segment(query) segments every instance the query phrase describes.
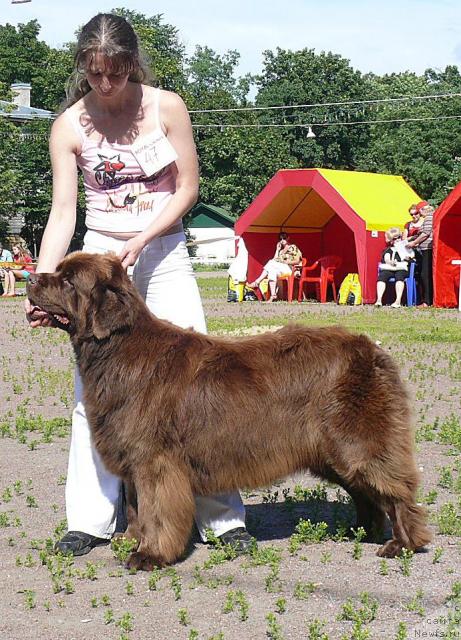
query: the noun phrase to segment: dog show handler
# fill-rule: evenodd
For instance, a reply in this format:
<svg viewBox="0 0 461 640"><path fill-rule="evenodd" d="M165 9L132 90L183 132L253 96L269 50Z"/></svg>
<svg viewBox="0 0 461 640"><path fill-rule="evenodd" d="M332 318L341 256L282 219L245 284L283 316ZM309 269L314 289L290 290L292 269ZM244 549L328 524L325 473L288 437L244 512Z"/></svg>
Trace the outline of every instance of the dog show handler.
<svg viewBox="0 0 461 640"><path fill-rule="evenodd" d="M177 94L147 85L148 71L142 60L135 31L124 18L111 14L98 14L83 27L78 40L73 74L70 79L66 107L53 124L50 141L50 151L53 174L53 195L51 211L41 244L37 272L53 272L66 253L75 230L78 168L83 175L86 204L86 231L83 250L90 253L116 252L126 269L132 268L132 279L152 312L158 317L206 334L206 326L200 296L185 243L185 237L181 219L196 202L198 194L198 164L190 119L184 103ZM55 545L58 551L80 556L96 546L108 543L114 533L120 480L106 470L92 443L82 398L82 386L77 372L66 494L68 533ZM252 540L245 528L245 511L239 492L196 498L196 524L204 542L208 528L225 543L231 543L238 552L248 551ZM31 326L49 326L53 323L45 313L35 312L31 318L32 305L26 301Z"/></svg>

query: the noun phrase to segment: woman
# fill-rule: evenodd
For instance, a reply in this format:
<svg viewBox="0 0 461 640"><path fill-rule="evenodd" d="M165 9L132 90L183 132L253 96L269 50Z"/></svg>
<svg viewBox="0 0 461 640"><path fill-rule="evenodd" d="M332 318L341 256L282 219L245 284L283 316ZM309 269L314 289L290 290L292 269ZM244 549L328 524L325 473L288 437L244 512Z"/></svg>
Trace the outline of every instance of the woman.
<svg viewBox="0 0 461 640"><path fill-rule="evenodd" d="M385 232L385 237L387 246L382 255L381 261L379 265L377 287L377 299L374 306L382 307L382 300L386 287L387 283L391 277L395 277L395 285L396 299L390 306L394 308L400 308L405 285L405 280L408 275L408 261L398 254L398 248L394 245L398 242L402 240L402 234L399 228L393 227Z"/></svg>
<svg viewBox="0 0 461 640"><path fill-rule="evenodd" d="M402 236L402 240L406 241L407 239L410 240L419 234L421 227L423 223L423 219L419 210L416 204L412 204L409 209L409 213L411 217L411 220L405 224Z"/></svg>
<svg viewBox="0 0 461 640"><path fill-rule="evenodd" d="M421 302L418 307L426 308L433 305L433 251L432 247L433 241L433 220L434 208L426 201L421 201L415 206L421 217L422 223L419 228L417 233L408 239L407 247L413 250L418 257L420 269L420 282L422 291Z"/></svg>
<svg viewBox="0 0 461 640"><path fill-rule="evenodd" d="M268 279L270 294L269 302L274 302L277 298L277 279L283 276L288 276L292 274L293 267L301 264L302 258L302 254L298 247L294 244L289 243L289 235L282 231L279 235L279 241L276 246L274 257L266 263L259 277L254 281L246 285L251 288L259 288L261 282L266 278Z"/></svg>
<svg viewBox="0 0 461 640"><path fill-rule="evenodd" d="M15 297L15 282L21 280L27 280L29 277L35 270L32 264L32 258L27 249L18 244L14 244L12 247L13 261L22 267L17 269L7 269L3 270L5 280L3 297Z"/></svg>
<svg viewBox="0 0 461 640"><path fill-rule="evenodd" d="M116 252L125 268L133 267L133 280L154 314L184 327L192 326L199 331L206 332L203 309L187 251L181 219L196 201L198 192L198 165L190 120L185 105L178 95L146 85L147 71L141 59L136 35L126 19L110 14L98 14L83 27L77 45L73 88L70 92L67 108L56 120L51 131L50 150L53 173L53 200L39 255L37 272L53 272L67 250L75 228L77 188L77 167L83 172L86 201L86 232L83 250L92 253ZM115 529L115 507L119 492L119 479L107 472L92 445L82 400L81 381L76 377L76 397L66 490L66 505L69 531L56 546L57 550L78 555L86 554L94 547L108 542ZM226 543L232 543L238 551L247 551L252 540L244 527L244 508L238 493L221 496L197 497L197 526L204 541L208 527ZM51 324L47 317L42 317L31 326Z"/></svg>

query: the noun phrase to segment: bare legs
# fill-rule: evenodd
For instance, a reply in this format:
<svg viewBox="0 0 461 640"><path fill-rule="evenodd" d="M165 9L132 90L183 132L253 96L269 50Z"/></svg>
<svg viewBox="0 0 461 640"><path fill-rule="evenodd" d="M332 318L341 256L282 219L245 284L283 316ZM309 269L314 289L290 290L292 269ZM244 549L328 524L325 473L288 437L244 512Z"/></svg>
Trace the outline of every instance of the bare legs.
<svg viewBox="0 0 461 640"><path fill-rule="evenodd" d="M386 287L386 283L384 282L378 281L377 284L377 299L375 303L375 306L382 306L382 298L384 294Z"/></svg>
<svg viewBox="0 0 461 640"><path fill-rule="evenodd" d="M250 283L248 283L248 286L251 288L255 288L259 287L260 283L267 277L268 273L264 268L260 275L257 279Z"/></svg>
<svg viewBox="0 0 461 640"><path fill-rule="evenodd" d="M5 277L4 286L4 292L1 297L11 297L15 296L15 278L12 271L4 270L3 272Z"/></svg>
<svg viewBox="0 0 461 640"><path fill-rule="evenodd" d="M395 301L391 306L395 308L400 307L405 285L404 281L396 281L395 285L396 297ZM377 281L377 299L374 306L382 306L382 298L386 289L386 282Z"/></svg>

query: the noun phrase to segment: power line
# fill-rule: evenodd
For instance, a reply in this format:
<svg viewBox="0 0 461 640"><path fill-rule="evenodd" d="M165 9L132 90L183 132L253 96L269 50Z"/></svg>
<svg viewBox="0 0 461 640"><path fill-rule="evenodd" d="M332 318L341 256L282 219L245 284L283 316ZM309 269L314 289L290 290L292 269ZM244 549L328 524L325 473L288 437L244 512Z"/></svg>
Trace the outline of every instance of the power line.
<svg viewBox="0 0 461 640"><path fill-rule="evenodd" d="M398 98L390 98L350 101L344 101L323 103L301 104L294 105L258 106L210 109L188 110L190 114L210 113L216 113L248 111L276 110L287 109L296 109L322 107L341 106L348 106L372 104L392 103L401 102L410 102L416 100L428 100L448 98L461 97L461 93L452 93L448 94L440 94L417 96L406 96Z"/></svg>
<svg viewBox="0 0 461 640"><path fill-rule="evenodd" d="M456 119L461 119L461 115L453 115L451 116L436 116L420 117L401 119L381 119L357 121L329 122L291 123L275 124L233 124L229 123L207 124L192 124L192 128L272 128L300 128L317 127L340 126L349 126L371 124L404 123L408 122L429 121L434 121Z"/></svg>
<svg viewBox="0 0 461 640"><path fill-rule="evenodd" d="M430 121L440 121L461 119L461 115L450 115L446 116L430 116L409 118L391 119L380 119L353 121L318 122L298 123L264 123L242 124L224 123L202 124L191 124L194 129L223 129L228 128L232 129L245 128L250 129L273 128L280 128L284 129L293 128L323 127L338 126L347 126L364 125L383 124L417 122ZM36 139L49 137L48 133L26 133L0 132L0 138L11 137L22 139Z"/></svg>

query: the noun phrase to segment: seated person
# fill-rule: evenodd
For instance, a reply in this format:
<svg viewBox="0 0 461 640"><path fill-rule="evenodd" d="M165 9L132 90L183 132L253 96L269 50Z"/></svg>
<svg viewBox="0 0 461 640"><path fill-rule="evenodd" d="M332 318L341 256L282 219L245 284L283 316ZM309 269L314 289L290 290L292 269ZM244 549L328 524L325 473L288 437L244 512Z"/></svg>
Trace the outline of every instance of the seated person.
<svg viewBox="0 0 461 640"><path fill-rule="evenodd" d="M6 249L4 249L2 241L0 239L0 263L9 262L13 262L13 258L11 252ZM6 278L6 274L5 267L0 265L0 279L3 280ZM3 294L4 290L0 282L0 294Z"/></svg>
<svg viewBox="0 0 461 640"><path fill-rule="evenodd" d="M10 251L4 248L3 243L0 239L0 262L11 262L14 260Z"/></svg>
<svg viewBox="0 0 461 640"><path fill-rule="evenodd" d="M36 270L32 264L32 257L26 248L18 244L14 244L12 248L13 258L13 262L19 264L24 268L20 269L5 269L5 281L3 297L15 297L15 284L16 280L26 280L30 277L28 276Z"/></svg>
<svg viewBox="0 0 461 640"><path fill-rule="evenodd" d="M383 253L379 266L377 286L377 299L374 306L382 307L382 298L386 289L387 283L391 277L395 277L395 283L396 299L390 306L396 309L400 307L405 284L405 279L408 275L408 260L400 256L395 245L402 240L402 234L399 228L393 227L386 231L385 235L387 246Z"/></svg>
<svg viewBox="0 0 461 640"><path fill-rule="evenodd" d="M282 231L279 235L279 241L276 246L276 250L273 258L266 263L260 275L255 281L248 283L248 287L253 288L258 288L262 280L268 278L269 284L270 296L269 301L272 302L277 299L277 279L282 276L287 276L291 275L293 271L292 267L301 265L302 259L302 255L300 250L295 244L289 243L289 235Z"/></svg>

